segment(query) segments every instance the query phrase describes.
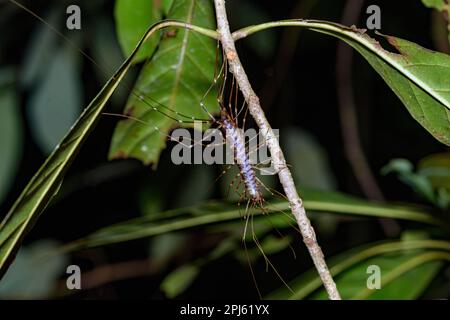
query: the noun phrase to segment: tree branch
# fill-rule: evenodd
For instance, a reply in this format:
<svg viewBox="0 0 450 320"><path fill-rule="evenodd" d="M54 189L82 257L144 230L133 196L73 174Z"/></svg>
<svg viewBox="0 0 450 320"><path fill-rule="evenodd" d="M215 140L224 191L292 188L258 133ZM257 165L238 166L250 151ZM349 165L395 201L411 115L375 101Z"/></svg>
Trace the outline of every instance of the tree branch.
<svg viewBox="0 0 450 320"><path fill-rule="evenodd" d="M271 154L273 163L290 204L291 210L296 219L303 237L303 240L307 247L317 270L330 299L335 300L340 300L340 296L335 283L328 269L321 249L317 242L314 230L306 214L302 201L297 192L291 173L287 166L284 156L277 139L261 108L259 99L252 88L238 55L236 50L234 41L230 32L224 0L214 0L215 4L218 30L222 46L225 52L230 68L249 107L249 111L260 129Z"/></svg>

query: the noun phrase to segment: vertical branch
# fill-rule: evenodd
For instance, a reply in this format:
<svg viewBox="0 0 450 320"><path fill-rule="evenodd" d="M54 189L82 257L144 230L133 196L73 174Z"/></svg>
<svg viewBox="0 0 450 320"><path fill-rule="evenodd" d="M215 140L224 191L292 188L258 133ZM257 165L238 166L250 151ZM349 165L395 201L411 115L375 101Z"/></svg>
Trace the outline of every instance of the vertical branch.
<svg viewBox="0 0 450 320"><path fill-rule="evenodd" d="M336 73L340 116L342 131L344 142L344 150L356 177L356 178L364 193L370 199L380 201L384 200L381 192L371 171L361 146L361 142L359 138L358 129L357 118L351 78L351 68L353 61L353 49L342 42L339 42L337 52ZM364 0L348 0L343 14L342 23L346 25L356 24L363 6Z"/></svg>
<svg viewBox="0 0 450 320"><path fill-rule="evenodd" d="M260 129L262 135L270 151L273 163L290 204L291 210L296 219L303 237L303 240L307 247L317 270L330 299L335 300L340 300L340 296L335 283L328 269L321 249L317 242L314 230L307 216L301 199L298 194L293 180L290 171L287 166L284 156L277 139L261 108L258 96L254 92L238 56L233 39L230 32L226 11L225 0L214 0L215 4L217 24L222 46L225 52L230 68L249 107L249 111Z"/></svg>
<svg viewBox="0 0 450 320"><path fill-rule="evenodd" d="M380 201L384 201L384 197L377 183L363 150L359 135L358 121L354 96L354 89L352 85L352 81L353 49L343 42L339 42L337 51L336 66L336 74L338 99L341 127L345 153L350 164L357 181L366 197L372 200ZM342 24L347 25L357 24L364 4L364 0L348 0L344 9L342 20ZM398 234L399 230L398 226L393 220L385 219L378 219L386 235L391 236Z"/></svg>

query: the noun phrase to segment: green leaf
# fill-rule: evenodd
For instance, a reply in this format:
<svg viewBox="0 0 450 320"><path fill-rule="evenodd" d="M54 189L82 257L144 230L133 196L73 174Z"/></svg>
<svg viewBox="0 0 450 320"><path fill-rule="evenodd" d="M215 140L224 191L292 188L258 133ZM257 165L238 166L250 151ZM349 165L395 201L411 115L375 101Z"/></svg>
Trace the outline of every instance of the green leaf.
<svg viewBox="0 0 450 320"><path fill-rule="evenodd" d="M162 151L165 147L168 134L171 129L178 126L191 127L190 123L180 123L176 120L187 120L176 113L199 119L210 119L200 105L202 98L212 84L216 60L216 42L203 36L188 30L171 30L164 34L160 44L151 61L145 65L135 86L134 93L129 97L124 114L140 120L131 119L120 121L117 126L113 136L109 155L110 159L132 157L140 160L145 164L156 164ZM187 0L185 1L176 1L173 5L168 18L184 21L215 30L214 16L210 0ZM219 110L216 90L211 90L205 99L205 106L211 111ZM138 95L143 95L144 102ZM153 107L159 110L155 111Z"/></svg>
<svg viewBox="0 0 450 320"><path fill-rule="evenodd" d="M411 187L415 192L419 194L432 203L435 201L435 196L433 188L430 182L427 178L417 174L413 173L413 166L408 160L404 159L392 159L387 165L382 168L382 174L388 174L392 172L397 173L400 180Z"/></svg>
<svg viewBox="0 0 450 320"><path fill-rule="evenodd" d="M229 223L234 221L242 223L241 217L242 208L232 203L216 201L210 201L200 205L163 212L155 215L136 218L125 222L103 228L86 237L70 243L66 246L66 250L77 250L85 248L113 244L163 234L169 232L207 225ZM337 193L310 191L303 190L301 193L304 200L305 209L309 212L322 212L371 217L382 217L409 220L419 222L440 225L446 227L445 223L441 222L422 209L413 207L390 205L382 205ZM254 215L255 227L260 219L268 219L267 226L290 227L293 223L290 217L289 205L286 200L266 200L265 209L268 215L263 215L261 209L255 207L248 213ZM310 218L317 218L318 214L312 214Z"/></svg>
<svg viewBox="0 0 450 320"><path fill-rule="evenodd" d="M8 86L0 85L0 152L1 156L0 167L0 205L5 198L12 184L19 165L22 152L23 128L17 96L11 86L12 80L10 76L5 75L9 73L8 69L2 69L0 72L0 78L6 77L10 78Z"/></svg>
<svg viewBox="0 0 450 320"><path fill-rule="evenodd" d="M420 161L418 165L418 172L419 174L428 178L432 184L434 188L445 188L450 194L450 152L446 152L448 153L435 154L428 156Z"/></svg>
<svg viewBox="0 0 450 320"><path fill-rule="evenodd" d="M27 231L31 229L39 216L57 192L62 182L63 177L72 162L75 158L83 143L96 124L108 100L111 96L130 67L133 59L143 43L157 30L158 30L166 25L162 23L154 26L148 30L128 59L123 64L109 80L84 111L68 133L58 146L47 159L25 188L8 213L0 225L0 277L4 274Z"/></svg>
<svg viewBox="0 0 450 320"><path fill-rule="evenodd" d="M165 294L169 298L174 298L187 289L195 279L200 271L199 267L194 264L186 264L171 272L163 281L160 287Z"/></svg>
<svg viewBox="0 0 450 320"><path fill-rule="evenodd" d="M80 112L80 106L82 102L81 78L78 72L76 57L69 49L64 47L54 52L53 58L43 79L35 89L28 106L28 110L32 135L40 147L46 154L50 153L76 120Z"/></svg>
<svg viewBox="0 0 450 320"><path fill-rule="evenodd" d="M450 260L450 241L425 240L403 241L405 240L366 245L348 251L327 259L330 271L335 279L340 292L344 299L358 298L397 299L413 299L418 297L434 277L441 265L440 260ZM306 299L318 289L321 289L311 297L316 298L326 298L326 294L321 290L322 284L314 268L288 283L294 293L284 287L277 290L267 296L268 299ZM379 265L381 269L382 290L367 291L367 269L368 265Z"/></svg>
<svg viewBox="0 0 450 320"><path fill-rule="evenodd" d="M426 162L422 162L422 169L415 173L413 170L413 166L407 159L392 159L386 166L382 168L382 173L387 174L392 172L396 173L401 181L412 188L417 194L436 206L444 210L447 209L450 204L449 197L449 192L445 185L446 180L448 180L450 176L450 169L441 167L435 168L429 166L433 163L430 157ZM443 185L433 183L433 181L438 181L445 184Z"/></svg>
<svg viewBox="0 0 450 320"><path fill-rule="evenodd" d="M157 7L157 1L153 0L116 0L115 5L114 12L116 24L116 31L120 45L125 56L129 56L143 35L150 26L160 20L162 16L161 9ZM133 62L136 63L150 57L154 51L158 42L158 38L155 37L146 42L136 56Z"/></svg>
<svg viewBox="0 0 450 320"><path fill-rule="evenodd" d="M445 0L422 0L422 1L425 6L429 8L433 8L439 10L443 10L443 9L446 5Z"/></svg>
<svg viewBox="0 0 450 320"><path fill-rule="evenodd" d="M400 54L387 51L381 47L379 43L366 35L353 32L352 37L348 37L348 30L344 34L336 32L336 36L347 42L363 55L364 57L381 76L403 103L413 117L418 122L438 140L446 145L450 145L450 56L445 54L428 50L414 43L402 39L389 36L385 36L389 43L398 50Z"/></svg>
<svg viewBox="0 0 450 320"><path fill-rule="evenodd" d="M162 13L163 11L164 16L168 16L175 0L162 0L161 3Z"/></svg>
<svg viewBox="0 0 450 320"><path fill-rule="evenodd" d="M439 52L435 52L424 48L414 43L398 38L390 36L383 36L399 53L389 51L383 48L380 43L366 34L364 30L346 27L335 23L312 20L286 20L247 27L233 33L235 40L253 33L273 27L286 26L296 26L303 27L339 38L349 44L361 54L381 76L400 99L413 117L417 121L438 140L446 145L450 145L450 56Z"/></svg>

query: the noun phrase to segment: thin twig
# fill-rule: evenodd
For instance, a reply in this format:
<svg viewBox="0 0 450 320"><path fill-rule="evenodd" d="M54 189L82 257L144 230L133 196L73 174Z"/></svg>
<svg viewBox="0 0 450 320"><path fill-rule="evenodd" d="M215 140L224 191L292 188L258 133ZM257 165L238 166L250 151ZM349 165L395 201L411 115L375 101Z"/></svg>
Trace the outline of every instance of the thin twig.
<svg viewBox="0 0 450 320"><path fill-rule="evenodd" d="M284 156L277 139L261 108L258 96L254 92L238 56L232 36L229 27L224 0L215 0L216 15L218 30L220 37L221 43L225 52L230 68L249 107L250 113L259 127L271 154L273 163L290 204L292 212L296 219L306 245L330 299L335 300L341 299L335 283L327 267L322 251L317 242L314 230L306 214L302 201L297 192L291 173L287 166Z"/></svg>

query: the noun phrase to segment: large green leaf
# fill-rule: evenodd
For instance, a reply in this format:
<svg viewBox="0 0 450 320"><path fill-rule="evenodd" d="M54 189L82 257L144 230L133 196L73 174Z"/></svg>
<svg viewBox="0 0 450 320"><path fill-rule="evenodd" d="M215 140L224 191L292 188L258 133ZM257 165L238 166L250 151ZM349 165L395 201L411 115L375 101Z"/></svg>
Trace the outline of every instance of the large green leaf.
<svg viewBox="0 0 450 320"><path fill-rule="evenodd" d="M115 4L114 13L116 25L116 31L120 45L125 56L129 56L144 33L145 33L149 26L161 20L162 14L159 1L151 0L116 0ZM159 39L155 37L145 43L141 50L135 57L134 62L138 62L147 58L152 54L155 49Z"/></svg>
<svg viewBox="0 0 450 320"><path fill-rule="evenodd" d="M445 184L445 179L449 179L450 175L450 168L447 164L447 168L443 167L429 167L425 170L419 170L418 172L414 172L414 167L407 159L392 159L386 166L382 168L382 174L387 174L392 172L396 173L398 177L401 181L409 186L419 195L437 207L441 208L444 211L450 206L450 197L448 191L440 185L436 186L432 181L443 181ZM431 156L427 162L431 165Z"/></svg>
<svg viewBox="0 0 450 320"><path fill-rule="evenodd" d="M343 299L354 299L387 300L392 299L413 300L419 298L420 296L439 271L443 264L441 260L445 260L445 256L450 257L449 253L430 252L419 254L415 253L409 254L402 254L402 253L382 255L367 260L347 270L337 277L337 284ZM381 285L379 289L369 289L367 286L367 280L370 275L367 271L370 266L375 266L380 267ZM327 299L326 293L321 290L319 292L311 296L311 299L318 299L323 300Z"/></svg>
<svg viewBox="0 0 450 320"><path fill-rule="evenodd" d="M67 249L72 250L123 242L163 234L169 232L213 224L225 223L242 220L242 209L237 204L220 201L212 201L199 205L160 213L148 216L141 217L103 228L84 238L67 245ZM439 221L424 210L413 207L377 204L338 193L310 191L303 190L301 193L304 200L305 208L310 212L322 212L360 216L381 217L409 220L428 224L445 226L445 223ZM289 205L287 201L279 200L269 201L265 205L265 209L270 215L262 215L261 209L255 208L249 213L255 215L255 224L260 219L269 219L268 226L286 227L294 224L289 212ZM309 216L313 219L319 215L313 214Z"/></svg>
<svg viewBox="0 0 450 320"><path fill-rule="evenodd" d="M97 122L108 100L130 67L131 63L142 44L156 31L168 25L162 22L149 29L146 33L130 56L110 79L101 90L84 111L68 133L47 159L25 188L10 210L5 218L0 225L0 275L3 275L17 250L21 241L27 232L34 224L39 216L57 192L62 182L63 177L88 135L92 130Z"/></svg>
<svg viewBox="0 0 450 320"><path fill-rule="evenodd" d="M366 245L340 254L327 260L331 272L344 299L364 299L368 298L379 299L413 299L418 297L433 278L442 264L438 261L449 260L450 256L450 242L431 240L405 240ZM308 297L317 298L325 298L322 291L315 291L321 288L322 284L315 270L311 269L289 283L291 291L283 287L266 296L270 299L303 299ZM378 265L381 270L382 290L368 290L366 284L368 276L367 269L368 265Z"/></svg>
<svg viewBox="0 0 450 320"><path fill-rule="evenodd" d="M450 56L426 49L414 43L398 38L390 36L383 36L398 52L391 52L383 48L379 42L367 35L365 30L347 27L330 22L311 20L287 20L283 21L272 22L245 28L234 32L233 36L235 40L242 38L259 31L274 27L285 26L294 26L303 27L339 38L347 43L357 50L372 66L381 76L405 105L412 116L428 131L438 140L446 145L450 145Z"/></svg>
<svg viewBox="0 0 450 320"><path fill-rule="evenodd" d="M216 42L188 30L171 30L164 34L158 49L150 62L145 65L135 86L134 93L130 95L124 114L142 121L131 119L120 121L117 126L113 136L110 151L110 158L126 158L131 157L139 159L146 164L157 163L160 153L164 149L169 131L176 126L193 126L188 123L180 123L176 120L192 120L184 118L176 113L199 119L209 119L200 105L202 98L213 82L216 59ZM215 23L212 2L208 0L188 0L184 1L175 1L167 18L181 20L211 29L215 29ZM216 90L211 90L204 102L207 108L212 111L217 111L219 107L216 98Z"/></svg>

